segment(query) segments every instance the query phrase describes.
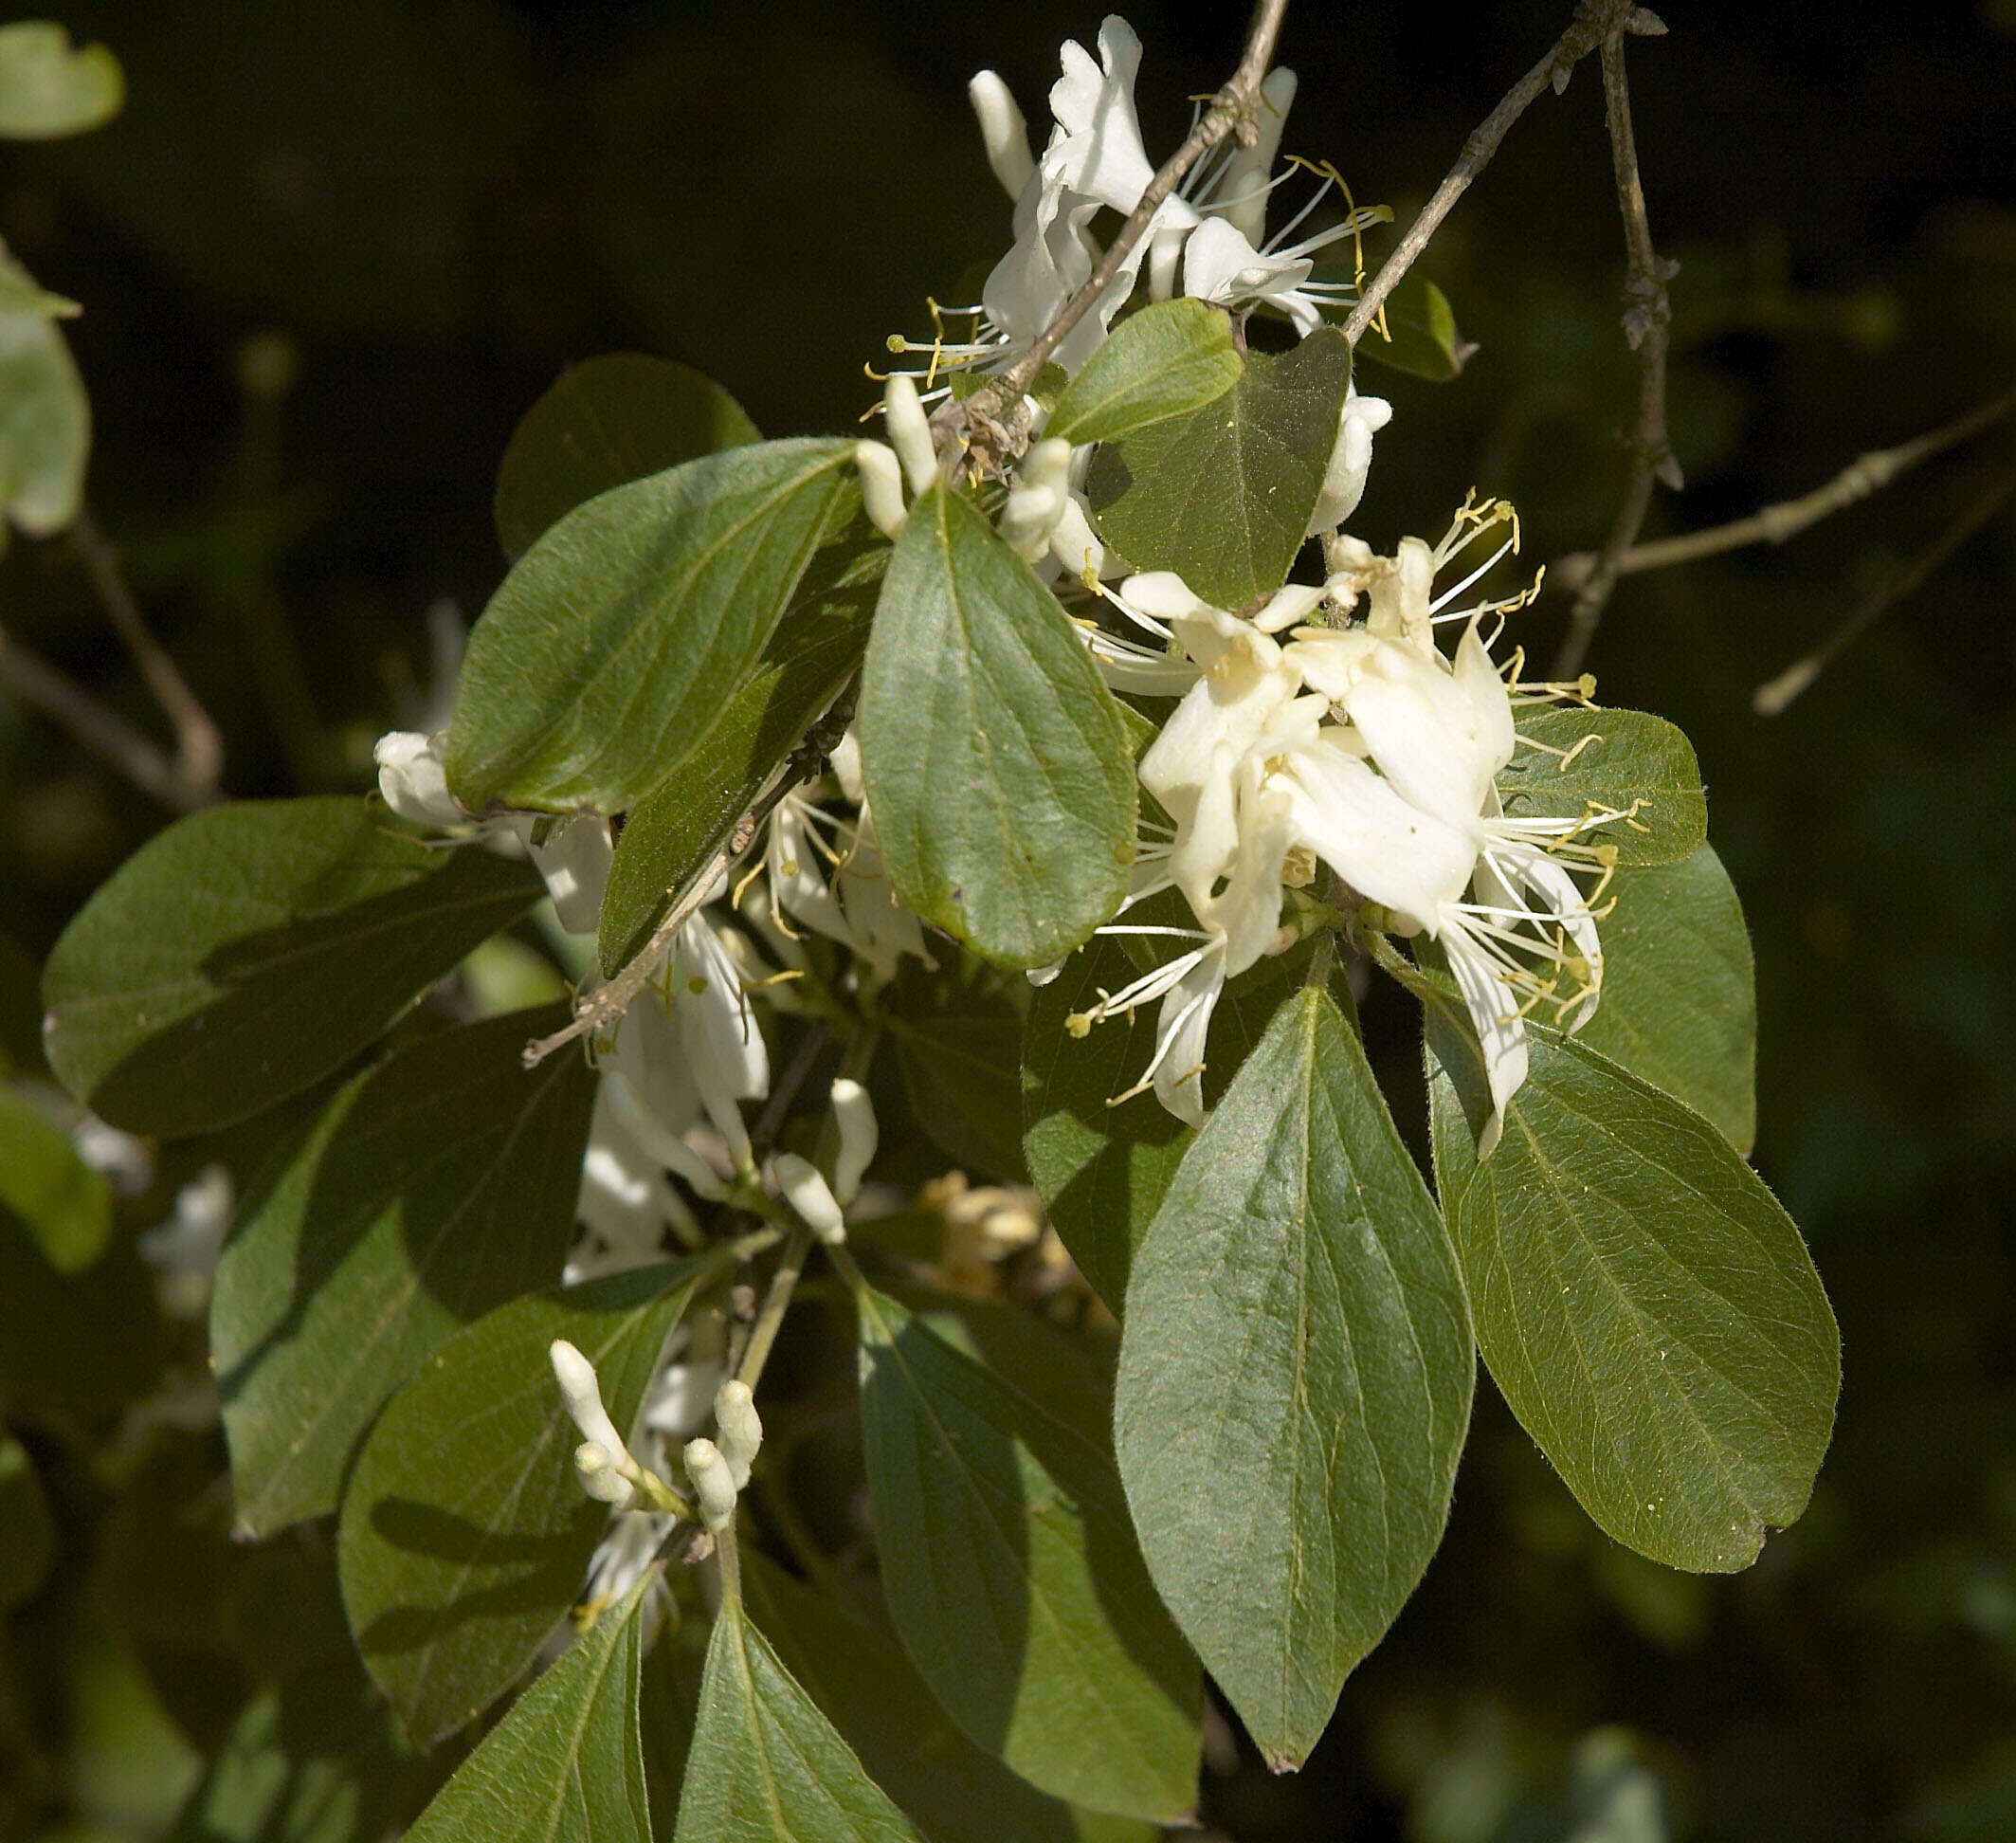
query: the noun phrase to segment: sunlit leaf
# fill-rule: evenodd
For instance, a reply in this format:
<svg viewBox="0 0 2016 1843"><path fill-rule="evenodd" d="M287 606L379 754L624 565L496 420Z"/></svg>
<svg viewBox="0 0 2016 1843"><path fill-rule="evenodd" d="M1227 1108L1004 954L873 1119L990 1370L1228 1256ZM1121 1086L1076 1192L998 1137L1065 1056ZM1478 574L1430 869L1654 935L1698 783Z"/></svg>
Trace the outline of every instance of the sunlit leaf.
<svg viewBox="0 0 2016 1843"><path fill-rule="evenodd" d="M1070 380L1044 429L1044 438L1064 439L1078 445L1117 439L1153 422L1200 409L1224 394L1241 375L1244 364L1232 341L1229 319L1224 311L1190 298L1151 304L1120 322Z"/></svg>
<svg viewBox="0 0 2016 1843"><path fill-rule="evenodd" d="M100 43L73 48L64 25L27 20L0 27L0 137L26 139L60 137L97 128L117 114L124 99L124 79L114 54Z"/></svg>
<svg viewBox="0 0 2016 1843"><path fill-rule="evenodd" d="M1655 716L1635 710L1543 706L1518 712L1517 733L1528 740L1498 776L1498 787L1508 817L1581 816L1603 809L1630 814L1589 832L1591 841L1616 846L1621 866L1660 865L1684 858L1702 843L1706 832L1705 800L1694 750L1682 731Z"/></svg>

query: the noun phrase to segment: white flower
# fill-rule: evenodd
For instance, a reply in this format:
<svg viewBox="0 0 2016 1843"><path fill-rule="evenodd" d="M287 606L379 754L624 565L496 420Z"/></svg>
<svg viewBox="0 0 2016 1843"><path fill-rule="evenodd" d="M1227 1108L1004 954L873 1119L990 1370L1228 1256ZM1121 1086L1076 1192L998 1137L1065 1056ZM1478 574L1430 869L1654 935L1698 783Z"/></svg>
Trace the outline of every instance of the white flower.
<svg viewBox="0 0 2016 1843"><path fill-rule="evenodd" d="M1362 497L1371 466L1373 435L1391 420L1391 405L1385 399L1360 395L1353 385L1348 387L1338 434L1326 468L1325 478L1308 524L1307 535L1316 536L1335 529L1354 512Z"/></svg>
<svg viewBox="0 0 2016 1843"><path fill-rule="evenodd" d="M389 808L400 817L423 826L441 827L463 824L471 817L447 791L444 768L446 730L427 733L392 731L380 738L374 747L380 792Z"/></svg>
<svg viewBox="0 0 2016 1843"><path fill-rule="evenodd" d="M139 1235L136 1246L143 1260L155 1271L157 1291L163 1309L174 1318L200 1320L208 1306L217 1264L235 1211L235 1185L228 1167L214 1161L178 1189L170 1219Z"/></svg>

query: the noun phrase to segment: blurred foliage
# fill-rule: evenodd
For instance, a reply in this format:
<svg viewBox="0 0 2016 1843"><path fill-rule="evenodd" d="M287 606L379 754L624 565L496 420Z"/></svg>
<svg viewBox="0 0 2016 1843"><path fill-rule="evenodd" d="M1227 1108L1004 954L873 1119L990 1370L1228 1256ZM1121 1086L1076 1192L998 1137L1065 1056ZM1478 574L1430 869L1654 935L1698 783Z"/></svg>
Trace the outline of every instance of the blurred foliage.
<svg viewBox="0 0 2016 1843"><path fill-rule="evenodd" d="M63 8L73 41L110 45L127 80L124 113L83 139L0 148L0 238L42 285L86 307L64 327L94 407L89 499L154 624L223 729L233 795L361 789L379 730L429 721L449 604L473 616L502 574L490 515L498 464L517 419L568 362L631 348L701 366L773 434L847 431L871 393L858 368L1006 242L1008 216L964 111L964 76L992 62L1036 113L1059 39L1097 29L1092 6L694 5L672 0L155 0ZM1849 1361L1837 1440L1809 1514L1740 1578L1696 1579L1641 1562L1597 1534L1487 1389L1445 1549L1299 1779L1271 1779L1225 1727L1208 1749L1206 1821L1239 1841L1404 1835L1425 1843L1899 1837L1958 1843L2016 1834L2016 1292L2007 1209L2016 1169L2016 521L1995 521L1776 721L1753 717L1748 697L2016 463L2008 425L1786 545L1625 579L1593 652L1607 700L1661 708L1695 739L1711 791L1712 834L1752 918L1762 1014L1757 1164L1805 1228L1840 1315ZM2016 11L2005 0L1862 11L1711 0L1630 53L1639 139L1659 246L1679 258L1670 419L1688 489L1655 507L1653 533L1698 529L1812 489L1862 450L1907 440L2007 388L2016 372ZM133 1242L215 1150L174 1146L146 1190L118 1197L111 1250L0 1313L10 1442L0 1438L8 1618L0 1659L0 1835L114 1843L162 1835L225 1737L243 1749L345 1669L326 1531L236 1546L197 1333L152 1313ZM1382 549L1404 530L1434 534L1470 484L1520 505L1529 562L1599 542L1620 490L1634 374L1618 325L1621 252L1596 85L1588 70L1522 122L1423 265L1480 349L1449 386L1379 373L1396 410L1355 526ZM1379 1L1292 9L1282 56L1304 73L1290 140L1408 218L1477 121L1561 27L1567 0L1442 12ZM0 703L0 1010L10 1066L32 1070L33 967L85 895L168 816L26 706ZM0 618L147 734L167 735L66 541L14 541L0 561ZM1134 5L1160 99L1208 90L1230 64L1241 9ZM793 1476L821 1528L845 1541L861 1474L844 1428L804 1444ZM101 1349L91 1390L39 1391L33 1332ZM1415 1091L1404 1010L1374 998L1367 1026L1392 1092ZM395 1818L446 1768L432 1759L385 1789ZM1544 661L1564 600L1526 617L1529 652ZM199 1797L181 1835L218 1835Z"/></svg>

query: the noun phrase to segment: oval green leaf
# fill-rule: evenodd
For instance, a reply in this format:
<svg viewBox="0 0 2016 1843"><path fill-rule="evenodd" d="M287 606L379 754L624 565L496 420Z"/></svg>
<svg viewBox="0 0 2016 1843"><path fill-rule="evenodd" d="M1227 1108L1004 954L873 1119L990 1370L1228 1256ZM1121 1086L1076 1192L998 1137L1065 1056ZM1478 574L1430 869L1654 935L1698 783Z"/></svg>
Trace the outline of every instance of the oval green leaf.
<svg viewBox="0 0 2016 1843"><path fill-rule="evenodd" d="M1699 770L1691 743L1679 728L1649 713L1623 709L1538 706L1518 712L1517 734L1525 740L1496 782L1508 817L1579 817L1598 808L1629 813L1587 834L1594 842L1616 846L1620 866L1670 864L1694 852L1706 839L1706 809Z"/></svg>
<svg viewBox="0 0 2016 1843"><path fill-rule="evenodd" d="M658 1578L651 1569L539 1678L458 1770L405 1835L410 1843L652 1843L639 1714L644 1598Z"/></svg>
<svg viewBox="0 0 2016 1843"><path fill-rule="evenodd" d="M1705 844L1671 865L1622 869L1608 886L1615 905L1599 924L1606 968L1597 1013L1575 1033L1578 1041L1680 1100L1714 1123L1739 1152L1747 1154L1755 1136L1756 1004L1751 945L1737 893L1713 849Z"/></svg>
<svg viewBox="0 0 2016 1843"><path fill-rule="evenodd" d="M494 501L494 519L503 552L514 561L567 512L602 492L698 457L758 442L761 434L738 403L722 387L690 366L646 355L620 352L593 357L567 371L522 417L502 457Z"/></svg>
<svg viewBox="0 0 2016 1843"><path fill-rule="evenodd" d="M1117 704L1056 599L964 496L943 483L916 502L888 566L866 654L859 718L863 772L882 853L898 890L916 912L999 965L1027 968L1062 958L1113 913L1126 892L1135 842L1135 772L1127 733Z"/></svg>
<svg viewBox="0 0 2016 1843"><path fill-rule="evenodd" d="M1299 1767L1326 1727L1346 1675L1378 1642L1416 1585L1441 1539L1469 1418L1475 1360L1462 1286L1444 1223L1394 1126L1356 1036L1323 992L1310 989L1283 1006L1190 1149L1135 1258L1128 1289L1116 1406L1116 1441L1135 1530L1165 1602L1275 1771Z"/></svg>
<svg viewBox="0 0 2016 1843"><path fill-rule="evenodd" d="M1228 315L1200 301L1183 298L1147 306L1120 322L1087 360L1064 391L1043 431L1045 439L1060 438L1078 445L1115 440L1152 423L1197 410L1222 396L1239 379L1244 365L1233 343Z"/></svg>
<svg viewBox="0 0 2016 1843"><path fill-rule="evenodd" d="M711 454L605 492L565 515L518 559L471 632L447 743L447 780L472 812L499 808L622 812L651 788L716 715L722 698L758 660L819 544L844 527L859 504L848 443L794 439Z"/></svg>
<svg viewBox="0 0 2016 1843"><path fill-rule="evenodd" d="M15 526L33 537L45 537L65 528L75 518L81 502L91 431L89 398L56 319L76 312L74 304L43 291L19 264L0 248L0 508Z"/></svg>
<svg viewBox="0 0 2016 1843"><path fill-rule="evenodd" d="M1417 269L1403 278L1359 342L1354 356L1383 367L1435 382L1453 381L1477 348L1461 338L1449 301L1442 290ZM1348 265L1318 263L1311 279L1349 281L1352 272ZM1325 317L1341 325L1355 303L1347 300L1326 310Z"/></svg>
<svg viewBox="0 0 2016 1843"><path fill-rule="evenodd" d="M1087 491L1105 538L1139 569L1175 570L1197 594L1218 607L1238 610L1281 586L1301 546L1336 441L1351 374L1351 349L1338 329L1323 327L1284 355L1251 354L1233 387L1199 409L1153 423L1099 449L1087 476Z"/></svg>
<svg viewBox="0 0 2016 1843"><path fill-rule="evenodd" d="M1589 1513L1613 1539L1662 1563L1697 1572L1734 1572L1755 1560L1768 1528L1787 1526L1803 1511L1830 1436L1840 1379L1839 1334L1818 1275L1794 1225L1755 1175L1707 1120L1575 1041L1533 1028L1527 1080L1506 1106L1502 1142L1480 1164L1474 1134L1488 1109L1477 1049L1446 1019L1431 1012L1431 1113L1437 1180L1471 1297L1479 1342L1498 1390Z"/></svg>
<svg viewBox="0 0 2016 1843"><path fill-rule="evenodd" d="M1092 1808L1165 1823L1179 1820L1193 1804L1199 1743L1196 1665L1162 1610L1141 1560L1101 1429L1070 1426L1006 1375L962 1353L894 1301L871 1292L860 1297L863 1414L870 1491L884 1586L899 1638L940 1704L967 1734L1040 1789Z"/></svg>
<svg viewBox="0 0 2016 1843"><path fill-rule="evenodd" d="M548 1352L554 1339L568 1339L596 1365L608 1411L620 1429L631 1427L667 1336L713 1263L704 1258L632 1271L518 1300L458 1333L391 1400L366 1443L345 1494L338 1534L338 1560L347 1614L364 1660L414 1744L425 1750L481 1713L531 1662L578 1590L608 1513L581 1491L571 1466L577 1434L554 1384Z"/></svg>
<svg viewBox="0 0 2016 1843"><path fill-rule="evenodd" d="M543 888L530 866L480 849L433 848L355 797L333 796L221 806L182 819L144 846L93 896L58 942L45 970L46 1044L52 1067L72 1093L125 1129L174 1137L227 1125L304 1089L372 1042L424 992L482 940L530 906Z"/></svg>
<svg viewBox="0 0 2016 1843"><path fill-rule="evenodd" d="M0 1085L0 1206L11 1212L31 1235L51 1267L60 1274L74 1274L89 1267L106 1248L114 1226L111 1190L102 1176L85 1164L66 1133L45 1116L16 1088Z"/></svg>
<svg viewBox="0 0 2016 1843"><path fill-rule="evenodd" d="M67 29L61 24L29 20L0 27L0 138L39 139L65 137L94 129L116 116L124 100L124 79L119 65L108 47L98 43L72 49Z"/></svg>
<svg viewBox="0 0 2016 1843"><path fill-rule="evenodd" d="M459 1327L525 1292L555 1284L570 1243L596 1078L581 1058L556 1057L528 1072L520 1061L523 1042L566 1021L567 1007L513 1013L421 1040L349 1084L325 1108L307 1142L234 1233L219 1263L209 1322L241 1534L263 1537L288 1523L334 1510L352 1456L384 1402Z"/></svg>

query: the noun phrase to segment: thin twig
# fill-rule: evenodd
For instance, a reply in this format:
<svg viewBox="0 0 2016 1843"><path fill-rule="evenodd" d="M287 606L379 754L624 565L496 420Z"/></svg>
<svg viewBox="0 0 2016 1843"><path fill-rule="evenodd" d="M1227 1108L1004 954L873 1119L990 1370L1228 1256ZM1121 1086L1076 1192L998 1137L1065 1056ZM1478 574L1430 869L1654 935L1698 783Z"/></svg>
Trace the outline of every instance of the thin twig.
<svg viewBox="0 0 2016 1843"><path fill-rule="evenodd" d="M216 788L223 764L223 740L218 727L190 687L169 652L153 634L123 574L118 553L85 507L68 530L69 540L85 568L98 597L154 695L176 731L180 775L193 786Z"/></svg>
<svg viewBox="0 0 2016 1843"><path fill-rule="evenodd" d="M191 781L154 742L64 675L43 656L0 631L0 690L37 707L118 770L136 787L176 812L188 812L218 802L216 787Z"/></svg>
<svg viewBox="0 0 2016 1843"><path fill-rule="evenodd" d="M1353 347L1468 186L1485 168L1516 121L1550 84L1557 95L1564 91L1575 64L1614 32L1621 32L1635 9L1631 0L1582 0L1569 27L1536 64L1515 85L1466 140L1458 160L1377 272L1344 324L1344 333Z"/></svg>
<svg viewBox="0 0 2016 1843"><path fill-rule="evenodd" d="M1618 576L1620 559L1636 540L1647 512L1656 481L1677 490L1683 483L1666 433L1665 379L1671 314L1666 286L1678 265L1660 259L1653 246L1632 127L1624 49L1626 31L1646 29L1635 11L1616 21L1603 40L1601 58L1609 139L1627 250L1625 333L1640 363L1639 407L1630 443L1631 467L1625 496L1606 544L1573 605L1567 632L1549 675L1558 682L1577 676Z"/></svg>
<svg viewBox="0 0 2016 1843"><path fill-rule="evenodd" d="M1288 0L1259 0L1242 58L1234 74L1173 155L1155 173L1086 283L1074 293L1057 316L1016 361L963 406L966 425L976 437L984 437L1009 406L1017 406L1053 352L1110 286L1148 228L1157 210L1198 159L1230 136L1250 146L1262 89L1285 12Z"/></svg>
<svg viewBox="0 0 2016 1843"><path fill-rule="evenodd" d="M1888 610L1916 592L1922 583L1989 522L2016 491L2016 472L2008 472L1972 502L1937 539L1907 568L1871 594L1819 647L1773 679L1757 687L1752 698L1753 708L1758 716L1776 716L1794 701L1853 640Z"/></svg>
<svg viewBox="0 0 2016 1843"><path fill-rule="evenodd" d="M1679 565L1753 544L1780 544L1822 520L1872 495L1907 472L1977 434L2016 411L2016 391L2011 389L1941 428L1889 449L1867 451L1823 486L1799 498L1768 506L1740 520L1687 535L1633 545L1616 561L1619 575ZM1574 593L1587 581L1598 559L1595 552L1570 553L1548 567L1546 581L1550 589Z"/></svg>

